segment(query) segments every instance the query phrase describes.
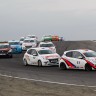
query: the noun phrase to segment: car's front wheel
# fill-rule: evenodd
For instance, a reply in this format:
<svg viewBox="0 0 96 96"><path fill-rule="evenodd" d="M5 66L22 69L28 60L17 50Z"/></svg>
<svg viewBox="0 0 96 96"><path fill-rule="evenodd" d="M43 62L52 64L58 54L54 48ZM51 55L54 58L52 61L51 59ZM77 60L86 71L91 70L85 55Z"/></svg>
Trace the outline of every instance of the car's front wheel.
<svg viewBox="0 0 96 96"><path fill-rule="evenodd" d="M65 63L61 62L60 65L60 69L65 70L67 69Z"/></svg>
<svg viewBox="0 0 96 96"><path fill-rule="evenodd" d="M92 67L88 64L85 65L85 70L87 71L91 71L92 69Z"/></svg>
<svg viewBox="0 0 96 96"><path fill-rule="evenodd" d="M12 58L14 56L11 54L6 55L9 57L7 58Z"/></svg>
<svg viewBox="0 0 96 96"><path fill-rule="evenodd" d="M40 59L38 62L38 66L41 67L42 67L42 63Z"/></svg>
<svg viewBox="0 0 96 96"><path fill-rule="evenodd" d="M26 67L28 64L26 59L24 59L23 62Z"/></svg>

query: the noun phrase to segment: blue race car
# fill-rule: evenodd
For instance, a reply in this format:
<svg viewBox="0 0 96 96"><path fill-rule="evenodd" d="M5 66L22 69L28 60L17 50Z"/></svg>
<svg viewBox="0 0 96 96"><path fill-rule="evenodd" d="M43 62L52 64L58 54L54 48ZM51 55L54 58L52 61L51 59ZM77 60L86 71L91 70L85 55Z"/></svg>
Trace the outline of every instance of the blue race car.
<svg viewBox="0 0 96 96"><path fill-rule="evenodd" d="M10 47L11 45L12 52L13 54L18 53L22 53L22 46L21 48L20 41L18 40L10 40L9 42L8 40Z"/></svg>

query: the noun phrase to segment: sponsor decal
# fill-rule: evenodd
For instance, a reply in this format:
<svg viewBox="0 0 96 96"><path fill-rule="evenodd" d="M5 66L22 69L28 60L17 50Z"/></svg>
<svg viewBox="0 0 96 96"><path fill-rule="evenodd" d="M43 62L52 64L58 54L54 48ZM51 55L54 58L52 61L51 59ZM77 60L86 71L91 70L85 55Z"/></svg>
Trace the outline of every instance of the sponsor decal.
<svg viewBox="0 0 96 96"><path fill-rule="evenodd" d="M88 64L95 69L96 69L96 66L91 62L85 59L85 60L87 63Z"/></svg>
<svg viewBox="0 0 96 96"><path fill-rule="evenodd" d="M58 56L56 55L53 55L49 56L44 57L48 59L54 58L58 58Z"/></svg>
<svg viewBox="0 0 96 96"><path fill-rule="evenodd" d="M60 58L63 59L70 68L76 68L76 66L66 59L64 58Z"/></svg>

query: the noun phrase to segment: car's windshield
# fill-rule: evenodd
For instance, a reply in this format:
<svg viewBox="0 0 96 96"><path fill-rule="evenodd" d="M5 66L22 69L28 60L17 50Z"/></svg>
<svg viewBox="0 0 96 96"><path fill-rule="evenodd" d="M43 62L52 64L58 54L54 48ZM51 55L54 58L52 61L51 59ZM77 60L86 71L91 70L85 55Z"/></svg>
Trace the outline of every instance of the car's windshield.
<svg viewBox="0 0 96 96"><path fill-rule="evenodd" d="M85 52L87 53L82 53L87 57L96 57L96 52Z"/></svg>
<svg viewBox="0 0 96 96"><path fill-rule="evenodd" d="M31 41L31 43L35 41L33 40L24 40L25 43L30 43Z"/></svg>
<svg viewBox="0 0 96 96"><path fill-rule="evenodd" d="M20 45L20 43L18 42L9 42L9 45Z"/></svg>
<svg viewBox="0 0 96 96"><path fill-rule="evenodd" d="M40 47L54 47L54 45L52 44L40 44Z"/></svg>
<svg viewBox="0 0 96 96"><path fill-rule="evenodd" d="M24 40L25 43L30 42L30 40Z"/></svg>
<svg viewBox="0 0 96 96"><path fill-rule="evenodd" d="M20 41L24 41L24 38L23 38L21 39L20 40Z"/></svg>
<svg viewBox="0 0 96 96"><path fill-rule="evenodd" d="M37 38L35 36L31 36L31 38Z"/></svg>
<svg viewBox="0 0 96 96"><path fill-rule="evenodd" d="M52 54L54 53L50 50L40 50L37 52L41 55L46 54Z"/></svg>
<svg viewBox="0 0 96 96"><path fill-rule="evenodd" d="M30 42L34 42L34 40L30 40Z"/></svg>
<svg viewBox="0 0 96 96"><path fill-rule="evenodd" d="M11 47L8 45L0 45L0 49L7 48Z"/></svg>

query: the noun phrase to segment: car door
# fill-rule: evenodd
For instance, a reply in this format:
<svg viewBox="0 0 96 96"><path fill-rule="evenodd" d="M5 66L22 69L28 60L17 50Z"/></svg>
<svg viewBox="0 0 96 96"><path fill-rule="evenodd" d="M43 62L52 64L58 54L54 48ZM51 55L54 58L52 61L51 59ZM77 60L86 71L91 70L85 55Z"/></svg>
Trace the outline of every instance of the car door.
<svg viewBox="0 0 96 96"><path fill-rule="evenodd" d="M28 63L28 64L32 65L31 59L32 57L31 52L32 54L32 49L29 49L27 52L27 54L25 56Z"/></svg>
<svg viewBox="0 0 96 96"><path fill-rule="evenodd" d="M75 68L78 69L76 68L82 69L84 66L86 62L83 58L85 57L79 52L77 51L71 51L66 53L66 59L69 61L66 61L66 63L69 67L70 68ZM81 57L81 58L80 59L80 57Z"/></svg>
<svg viewBox="0 0 96 96"><path fill-rule="evenodd" d="M72 61L75 65L76 68L83 69L85 65L86 61L85 62L84 57L80 52L76 51L73 51L72 54Z"/></svg>
<svg viewBox="0 0 96 96"><path fill-rule="evenodd" d="M31 64L36 65L38 64L38 54L36 50L34 49L32 49L31 58Z"/></svg>

